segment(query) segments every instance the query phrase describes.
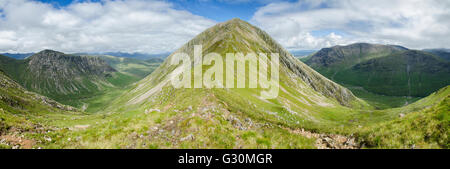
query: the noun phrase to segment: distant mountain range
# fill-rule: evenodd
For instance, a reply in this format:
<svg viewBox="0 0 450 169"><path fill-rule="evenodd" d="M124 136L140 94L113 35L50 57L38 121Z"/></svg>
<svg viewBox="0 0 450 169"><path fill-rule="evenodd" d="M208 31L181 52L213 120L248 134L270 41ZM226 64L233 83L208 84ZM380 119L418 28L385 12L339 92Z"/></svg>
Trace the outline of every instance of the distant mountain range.
<svg viewBox="0 0 450 169"><path fill-rule="evenodd" d="M34 54L36 53L0 53L0 55L6 56L17 59L25 59L25 58Z"/></svg>
<svg viewBox="0 0 450 169"><path fill-rule="evenodd" d="M132 58L142 60L146 60L153 59L157 58L162 59L166 58L169 54L170 53L153 54L149 54L136 52L132 53L120 52L97 52L95 53L74 53L77 55L108 55L117 57Z"/></svg>
<svg viewBox="0 0 450 169"><path fill-rule="evenodd" d="M439 56L444 59L448 61L450 61L450 49L425 49L422 51L424 51L435 54L435 55Z"/></svg>
<svg viewBox="0 0 450 169"><path fill-rule="evenodd" d="M289 52L295 57L299 58L303 58L308 56L314 53L315 52L317 52L317 50L294 50Z"/></svg>
<svg viewBox="0 0 450 169"><path fill-rule="evenodd" d="M141 60L158 59L162 59L166 58L169 54L170 53L152 54L142 53L136 52L132 53L122 52L93 52L91 53L72 53L72 55L109 55L119 57L132 58ZM25 59L25 58L34 54L36 53L0 53L0 55L2 55L17 59Z"/></svg>
<svg viewBox="0 0 450 169"><path fill-rule="evenodd" d="M371 44L365 43L358 43L345 46L336 46L329 48L324 48L305 60L305 63L325 76L339 83L360 86L369 91L379 94L395 96L416 96L423 97L445 86L450 84L450 62L439 56L428 52L416 50L411 50L400 46Z"/></svg>

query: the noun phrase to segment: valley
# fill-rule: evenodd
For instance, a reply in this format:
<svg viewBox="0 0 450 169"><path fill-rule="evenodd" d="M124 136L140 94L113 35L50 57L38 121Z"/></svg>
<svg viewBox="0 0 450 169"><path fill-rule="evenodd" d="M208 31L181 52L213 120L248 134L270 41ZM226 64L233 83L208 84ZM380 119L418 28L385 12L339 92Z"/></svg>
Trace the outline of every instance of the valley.
<svg viewBox="0 0 450 169"><path fill-rule="evenodd" d="M0 55L0 69L5 71L11 78L29 90L42 94L64 104L70 105L89 112L95 112L90 109L97 110L102 108L101 104L108 104L108 98L113 98L118 95L129 85L141 79L152 72L159 64L161 60L140 60L129 58L122 58L105 55L98 56L84 55L70 55L55 51L49 50L45 50L24 59L15 59Z"/></svg>

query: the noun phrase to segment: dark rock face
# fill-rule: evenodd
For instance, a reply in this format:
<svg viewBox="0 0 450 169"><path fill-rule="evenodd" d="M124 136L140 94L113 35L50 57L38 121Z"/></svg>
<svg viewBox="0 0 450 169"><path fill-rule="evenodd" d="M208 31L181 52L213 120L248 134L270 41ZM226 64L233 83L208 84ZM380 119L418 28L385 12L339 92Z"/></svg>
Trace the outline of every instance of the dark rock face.
<svg viewBox="0 0 450 169"><path fill-rule="evenodd" d="M23 61L24 65L20 69L21 73L15 79L26 88L32 91L54 98L67 95L94 92L100 90L102 84L107 84L106 78L111 76L116 70L110 66L103 60L97 57L71 55L60 52L49 50L44 50L29 57Z"/></svg>
<svg viewBox="0 0 450 169"><path fill-rule="evenodd" d="M100 76L109 73L117 71L111 67L103 60L97 57L78 56L72 55L68 55L60 52L49 50L45 50L31 56L28 63L30 72L35 72L38 74L58 74L65 77L76 76L80 76L84 74L96 75Z"/></svg>

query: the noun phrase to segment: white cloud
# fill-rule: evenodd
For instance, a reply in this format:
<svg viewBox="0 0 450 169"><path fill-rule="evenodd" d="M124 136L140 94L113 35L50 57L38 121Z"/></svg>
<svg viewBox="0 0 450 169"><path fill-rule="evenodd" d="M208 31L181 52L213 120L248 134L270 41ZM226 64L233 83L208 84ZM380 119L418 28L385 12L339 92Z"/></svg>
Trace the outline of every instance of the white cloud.
<svg viewBox="0 0 450 169"><path fill-rule="evenodd" d="M0 0L0 52L35 52L47 48L67 52L98 52L113 51L159 53L173 51L205 29L215 24L213 21L186 11L174 9L171 3L162 1L124 0L107 0L99 2L74 2L68 6L61 8L56 8L49 4L26 0Z"/></svg>
<svg viewBox="0 0 450 169"><path fill-rule="evenodd" d="M251 22L261 27L278 40L283 45L289 49L316 49L341 44L347 44L357 42L388 43L402 45L412 48L431 48L444 47L449 48L450 40L450 1L446 0L366 0L362 1L354 0L321 0L317 1L309 0L302 0L291 3L287 2L271 3L259 9L254 15ZM326 34L313 35L313 32L326 32Z"/></svg>

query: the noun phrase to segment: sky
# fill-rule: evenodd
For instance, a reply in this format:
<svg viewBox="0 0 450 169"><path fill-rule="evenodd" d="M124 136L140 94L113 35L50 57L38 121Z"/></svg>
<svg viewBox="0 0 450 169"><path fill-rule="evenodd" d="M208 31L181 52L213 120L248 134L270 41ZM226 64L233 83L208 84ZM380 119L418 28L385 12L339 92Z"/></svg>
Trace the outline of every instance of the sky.
<svg viewBox="0 0 450 169"><path fill-rule="evenodd" d="M262 0L72 0L0 0L0 52L18 53L35 52L45 49L52 49L68 53L89 52L137 52L153 54L172 52L206 29L218 23L234 18L240 18L264 30L288 50L315 50L336 45L346 45L358 42L401 45L413 49L438 48L450 48L450 0L444 0Z"/></svg>

